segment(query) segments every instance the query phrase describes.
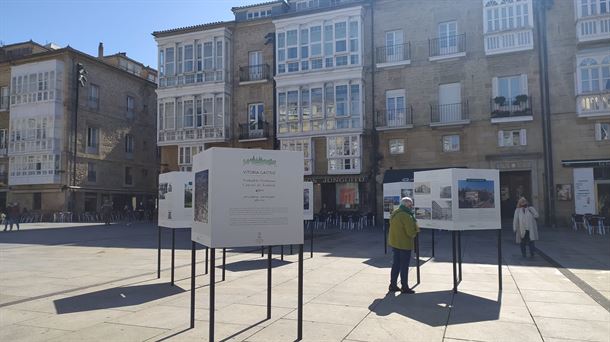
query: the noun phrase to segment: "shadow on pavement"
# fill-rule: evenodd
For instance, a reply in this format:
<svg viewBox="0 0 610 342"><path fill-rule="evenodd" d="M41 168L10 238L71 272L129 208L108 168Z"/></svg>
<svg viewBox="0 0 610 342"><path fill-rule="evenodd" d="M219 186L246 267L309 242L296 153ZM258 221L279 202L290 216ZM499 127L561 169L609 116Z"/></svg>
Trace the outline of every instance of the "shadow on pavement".
<svg viewBox="0 0 610 342"><path fill-rule="evenodd" d="M54 301L55 309L58 314L62 314L103 309L123 307L141 304L177 294L185 292L182 288L165 283L163 284L152 284L112 288L108 289L65 298L59 299Z"/></svg>
<svg viewBox="0 0 610 342"><path fill-rule="evenodd" d="M258 259L256 260L245 260L232 263L227 263L225 267L227 271L235 272L256 270L267 269L268 262L267 259ZM272 268L280 267L292 263L290 262L281 260L273 258L272 261Z"/></svg>
<svg viewBox="0 0 610 342"><path fill-rule="evenodd" d="M384 298L376 299L368 308L378 316L387 316L395 313L403 316L434 327L456 324L460 324L496 320L500 317L501 300L495 301L464 293L460 293L453 295L452 291L437 291L433 292L418 293L409 295L405 294L396 295L393 293L388 293Z"/></svg>

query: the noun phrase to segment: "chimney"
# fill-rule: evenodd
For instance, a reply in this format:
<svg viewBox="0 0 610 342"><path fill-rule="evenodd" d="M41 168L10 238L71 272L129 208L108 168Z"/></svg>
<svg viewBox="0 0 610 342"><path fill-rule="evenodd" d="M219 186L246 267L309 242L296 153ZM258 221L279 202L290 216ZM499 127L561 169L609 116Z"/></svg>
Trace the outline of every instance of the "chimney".
<svg viewBox="0 0 610 342"><path fill-rule="evenodd" d="M98 46L98 57L99 59L103 59L104 55L104 49L103 44L101 41Z"/></svg>

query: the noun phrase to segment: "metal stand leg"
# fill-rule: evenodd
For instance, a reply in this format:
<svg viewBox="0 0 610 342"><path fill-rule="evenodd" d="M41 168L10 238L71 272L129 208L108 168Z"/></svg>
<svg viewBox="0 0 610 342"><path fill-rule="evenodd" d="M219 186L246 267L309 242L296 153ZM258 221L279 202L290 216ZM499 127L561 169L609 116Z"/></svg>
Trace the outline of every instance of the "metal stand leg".
<svg viewBox="0 0 610 342"><path fill-rule="evenodd" d="M298 296L297 319L298 323L297 332L297 337L298 335L297 341L302 340L303 322L303 245L299 245L299 251L298 274Z"/></svg>
<svg viewBox="0 0 610 342"><path fill-rule="evenodd" d="M272 246L268 246L268 255L267 276L267 319L271 319L271 296L272 274Z"/></svg>
<svg viewBox="0 0 610 342"><path fill-rule="evenodd" d="M290 248L290 255L293 255L293 246L291 243Z"/></svg>
<svg viewBox="0 0 610 342"><path fill-rule="evenodd" d="M310 258L313 258L314 248L314 229L312 224L311 228L310 245Z"/></svg>
<svg viewBox="0 0 610 342"><path fill-rule="evenodd" d="M383 228L384 242L384 254L387 254L387 229L385 221L384 224Z"/></svg>
<svg viewBox="0 0 610 342"><path fill-rule="evenodd" d="M503 287L502 280L502 242L501 244L502 236L502 231L500 228L498 231L498 242L497 240L498 248L498 272L499 286L499 290L501 291Z"/></svg>
<svg viewBox="0 0 610 342"><path fill-rule="evenodd" d="M261 246L261 257L264 257L264 248L265 247Z"/></svg>
<svg viewBox="0 0 610 342"><path fill-rule="evenodd" d="M226 250L224 247L222 253L222 260L223 264L222 269L222 281L225 281L226 262Z"/></svg>
<svg viewBox="0 0 610 342"><path fill-rule="evenodd" d="M175 229L172 229L172 243L171 262L171 285L174 286L174 278L175 258Z"/></svg>
<svg viewBox="0 0 610 342"><path fill-rule="evenodd" d="M196 263L196 242L192 241L191 260L191 305L190 310L191 308L190 315L191 313L190 320L190 329L194 328L195 324L195 285Z"/></svg>
<svg viewBox="0 0 610 342"><path fill-rule="evenodd" d="M459 276L459 280L461 283L462 279L462 257L461 238L461 231L459 231L457 232L458 242L457 240L458 246L458 258Z"/></svg>
<svg viewBox="0 0 610 342"><path fill-rule="evenodd" d="M453 292L457 294L457 285L458 287L457 280L456 257L456 231L452 231L452 253L453 279Z"/></svg>
<svg viewBox="0 0 610 342"><path fill-rule="evenodd" d="M161 278L160 277L161 265L161 227L158 226L158 242L157 261L157 279Z"/></svg>
<svg viewBox="0 0 610 342"><path fill-rule="evenodd" d="M430 230L432 231L432 257L435 257L435 229Z"/></svg>
<svg viewBox="0 0 610 342"><path fill-rule="evenodd" d="M206 276L208 273L208 269L209 259L208 254L209 256L209 249L206 245L205 250L205 272Z"/></svg>
<svg viewBox="0 0 610 342"><path fill-rule="evenodd" d="M417 234L415 241L415 246L417 259L416 264L417 284L420 284L420 243L419 234Z"/></svg>
<svg viewBox="0 0 610 342"><path fill-rule="evenodd" d="M284 258L284 245L281 245L281 259L283 262Z"/></svg>
<svg viewBox="0 0 610 342"><path fill-rule="evenodd" d="M210 280L209 287L210 285L209 300L210 300L209 305L209 342L214 341L214 337L215 303L215 248L211 248L211 252L210 259L211 263L210 268Z"/></svg>

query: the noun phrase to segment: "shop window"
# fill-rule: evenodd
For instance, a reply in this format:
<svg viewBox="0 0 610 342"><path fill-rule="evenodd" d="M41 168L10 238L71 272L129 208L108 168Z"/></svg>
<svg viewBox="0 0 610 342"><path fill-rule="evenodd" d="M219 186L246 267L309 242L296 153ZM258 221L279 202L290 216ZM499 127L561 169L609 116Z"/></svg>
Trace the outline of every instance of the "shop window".
<svg viewBox="0 0 610 342"><path fill-rule="evenodd" d="M336 185L336 203L338 210L355 210L359 209L360 205L358 183L341 183Z"/></svg>

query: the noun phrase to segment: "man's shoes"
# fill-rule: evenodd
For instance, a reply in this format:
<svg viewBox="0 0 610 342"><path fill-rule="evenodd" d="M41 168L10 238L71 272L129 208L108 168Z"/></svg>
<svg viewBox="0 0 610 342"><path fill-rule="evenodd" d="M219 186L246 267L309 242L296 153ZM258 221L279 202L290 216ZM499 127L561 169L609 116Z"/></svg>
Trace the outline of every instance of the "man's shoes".
<svg viewBox="0 0 610 342"><path fill-rule="evenodd" d="M394 285L390 284L389 286L389 290L387 291L392 292L398 292L402 290L396 285Z"/></svg>
<svg viewBox="0 0 610 342"><path fill-rule="evenodd" d="M401 291L402 293L407 294L413 294L416 292L411 289L407 287L403 287Z"/></svg>

